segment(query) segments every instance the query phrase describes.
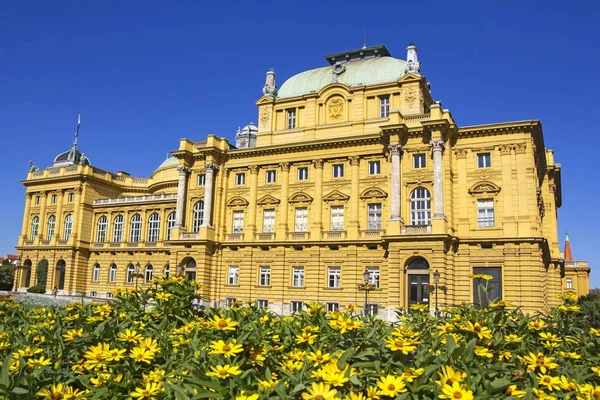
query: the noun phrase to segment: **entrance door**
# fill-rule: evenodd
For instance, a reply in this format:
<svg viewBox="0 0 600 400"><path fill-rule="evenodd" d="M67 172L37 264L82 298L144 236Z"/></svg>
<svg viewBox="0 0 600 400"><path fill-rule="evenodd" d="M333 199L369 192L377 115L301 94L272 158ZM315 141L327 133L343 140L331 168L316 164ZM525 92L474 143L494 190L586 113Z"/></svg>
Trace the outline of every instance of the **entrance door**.
<svg viewBox="0 0 600 400"><path fill-rule="evenodd" d="M60 260L57 264L55 272L56 276L55 277L55 286L57 286L58 290L64 290L65 281L66 265L64 261Z"/></svg>
<svg viewBox="0 0 600 400"><path fill-rule="evenodd" d="M429 294L425 290L425 285L429 285L429 275L416 274L412 275L409 275L409 304L420 303L429 304Z"/></svg>

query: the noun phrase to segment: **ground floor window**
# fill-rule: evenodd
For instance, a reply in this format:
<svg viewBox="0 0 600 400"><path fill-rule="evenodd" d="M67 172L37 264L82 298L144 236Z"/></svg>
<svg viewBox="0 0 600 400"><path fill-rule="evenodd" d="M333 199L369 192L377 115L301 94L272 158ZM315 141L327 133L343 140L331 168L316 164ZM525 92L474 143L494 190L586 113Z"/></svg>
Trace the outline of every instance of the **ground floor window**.
<svg viewBox="0 0 600 400"><path fill-rule="evenodd" d="M339 303L335 302L330 302L326 303L326 310L329 312L335 312L339 310Z"/></svg>
<svg viewBox="0 0 600 400"><path fill-rule="evenodd" d="M290 309L292 313L294 313L302 311L303 307L303 302L301 301L291 301L290 304Z"/></svg>
<svg viewBox="0 0 600 400"><path fill-rule="evenodd" d="M366 305L366 310L368 315L371 316L377 316L379 309L379 308L378 304L369 303L367 304Z"/></svg>
<svg viewBox="0 0 600 400"><path fill-rule="evenodd" d="M476 306L486 307L491 301L502 297L502 285L501 268L497 267L474 267L473 272L474 276L473 281L473 301ZM488 275L492 277L491 281L476 277L480 275ZM486 289L486 284L487 286L487 292Z"/></svg>
<svg viewBox="0 0 600 400"><path fill-rule="evenodd" d="M269 301L266 299L257 299L257 307L260 308L267 308L269 304Z"/></svg>
<svg viewBox="0 0 600 400"><path fill-rule="evenodd" d="M425 304L429 304L429 294L425 289L426 286L429 285L429 274L413 274L409 276L409 303L411 304L420 303Z"/></svg>

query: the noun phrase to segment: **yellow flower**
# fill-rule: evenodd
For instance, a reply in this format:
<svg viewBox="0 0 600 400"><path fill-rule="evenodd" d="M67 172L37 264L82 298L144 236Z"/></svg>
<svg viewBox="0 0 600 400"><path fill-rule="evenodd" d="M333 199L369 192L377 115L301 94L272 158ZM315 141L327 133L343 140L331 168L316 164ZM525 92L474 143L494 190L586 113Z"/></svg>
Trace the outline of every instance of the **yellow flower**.
<svg viewBox="0 0 600 400"><path fill-rule="evenodd" d="M39 367L47 366L51 365L51 359L46 359L43 355L36 359L32 358L27 361L27 365L34 369L41 368Z"/></svg>
<svg viewBox="0 0 600 400"><path fill-rule="evenodd" d="M561 305L557 308L560 310L564 312L578 312L581 310L580 306L576 305Z"/></svg>
<svg viewBox="0 0 600 400"><path fill-rule="evenodd" d="M570 391L574 391L578 390L578 386L576 381L574 380L569 380L566 376L562 375L560 377L560 386L563 390Z"/></svg>
<svg viewBox="0 0 600 400"><path fill-rule="evenodd" d="M155 295L155 299L158 300L164 301L168 301L168 299L173 295L169 293L160 292Z"/></svg>
<svg viewBox="0 0 600 400"><path fill-rule="evenodd" d="M424 373L424 369L422 368L417 369L411 368L409 368L403 372L401 376L403 380L410 383L414 381L416 378Z"/></svg>
<svg viewBox="0 0 600 400"><path fill-rule="evenodd" d="M302 400L322 400L333 399L337 393L337 389L331 389L330 385L322 382L320 383L312 382L311 387L306 390L308 391L302 394Z"/></svg>
<svg viewBox="0 0 600 400"><path fill-rule="evenodd" d="M67 333L63 335L64 341L72 341L74 338L83 336L83 330L82 328L80 329L74 329L67 331Z"/></svg>
<svg viewBox="0 0 600 400"><path fill-rule="evenodd" d="M485 274L473 274L469 275L469 278L474 279L483 279L487 281L489 281L493 279L493 276Z"/></svg>
<svg viewBox="0 0 600 400"><path fill-rule="evenodd" d="M296 343L299 344L306 343L310 344L314 344L318 336L316 335L305 332L300 335L296 335Z"/></svg>
<svg viewBox="0 0 600 400"><path fill-rule="evenodd" d="M235 330L235 325L236 327L239 323L235 321L231 321L231 318L225 318L225 319L215 315L212 320L211 323L213 328L219 330L223 330L227 331L231 330Z"/></svg>
<svg viewBox="0 0 600 400"><path fill-rule="evenodd" d="M154 354L160 352L156 339L150 338L143 338L145 339L141 339L137 342L139 347L149 351Z"/></svg>
<svg viewBox="0 0 600 400"><path fill-rule="evenodd" d="M130 393L130 397L140 399L152 398L156 395L160 393L160 386L155 383L146 383L145 388L135 388L135 391Z"/></svg>
<svg viewBox="0 0 600 400"><path fill-rule="evenodd" d="M390 337L385 340L386 347L394 351L401 351L403 354L408 355L408 353L413 351L417 348L412 342L405 339Z"/></svg>
<svg viewBox="0 0 600 400"><path fill-rule="evenodd" d="M539 331L544 329L548 326L547 325L543 320L535 320L537 321L532 321L528 322L528 327L530 330L534 330Z"/></svg>
<svg viewBox="0 0 600 400"><path fill-rule="evenodd" d="M151 371L147 374L143 373L142 375L144 382L149 382L162 383L164 379L166 371L158 368L155 368L155 369Z"/></svg>
<svg viewBox="0 0 600 400"><path fill-rule="evenodd" d="M236 396L235 400L258 400L259 395L257 394L246 394L243 390L240 395Z"/></svg>
<svg viewBox="0 0 600 400"><path fill-rule="evenodd" d="M367 400L367 398L362 392L354 393L356 392L351 392L350 394L345 396L344 399L345 400Z"/></svg>
<svg viewBox="0 0 600 400"><path fill-rule="evenodd" d="M558 364L554 362L554 358L550 357L546 357L539 351L537 354L530 352L529 355L522 357L522 360L526 363L528 367L528 372L539 368L541 372L545 374L549 369L556 369L558 366Z"/></svg>
<svg viewBox="0 0 600 400"><path fill-rule="evenodd" d="M438 371L438 373L440 380L435 382L442 387L446 385L451 385L456 382L461 383L466 379L466 373L462 371L458 370L454 370L452 366L442 366L441 371L442 372Z"/></svg>
<svg viewBox="0 0 600 400"><path fill-rule="evenodd" d="M549 350L553 350L558 348L561 346L560 343L545 341L547 342L543 342L543 346L547 349Z"/></svg>
<svg viewBox="0 0 600 400"><path fill-rule="evenodd" d="M455 382L450 385L444 385L442 388L442 394L438 397L441 399L450 399L473 400L473 392L464 385L462 385L458 382Z"/></svg>
<svg viewBox="0 0 600 400"><path fill-rule="evenodd" d="M507 351L501 351L499 354L498 358L500 361L507 360L507 361L511 359L512 357L512 353Z"/></svg>
<svg viewBox="0 0 600 400"><path fill-rule="evenodd" d="M560 390L560 379L557 377L549 376L551 375L538 374L538 384L541 386L546 386L546 387L549 391Z"/></svg>
<svg viewBox="0 0 600 400"><path fill-rule="evenodd" d="M508 343L519 343L523 341L523 337L520 337L514 334L509 334L504 336L504 340Z"/></svg>
<svg viewBox="0 0 600 400"><path fill-rule="evenodd" d="M567 301L577 301L577 295L575 292L569 291L557 296L558 299L561 299Z"/></svg>
<svg viewBox="0 0 600 400"><path fill-rule="evenodd" d="M494 308L503 308L512 306L512 303L508 302L504 300L497 300L499 301L489 303L489 307Z"/></svg>
<svg viewBox="0 0 600 400"><path fill-rule="evenodd" d="M380 377L380 379L377 383L377 385L380 390L380 394L385 396L396 397L399 393L403 393L407 391L405 384L401 377L396 376L392 375L388 375L384 377Z"/></svg>
<svg viewBox="0 0 600 400"><path fill-rule="evenodd" d="M128 357L138 362L143 362L149 364L151 363L154 358L154 354L150 351L140 347L134 347L131 351Z"/></svg>
<svg viewBox="0 0 600 400"><path fill-rule="evenodd" d="M64 395L64 389L65 389L62 383L59 383L55 385L53 383L49 389L47 388L43 389L38 392L37 395L43 397L48 400L60 400L65 398Z"/></svg>
<svg viewBox="0 0 600 400"><path fill-rule="evenodd" d="M17 350L17 354L23 357L24 358L31 357L35 355L43 352L43 350L38 348L32 348L28 346L26 348L21 350L22 349Z"/></svg>
<svg viewBox="0 0 600 400"><path fill-rule="evenodd" d="M491 353L489 349L484 347L478 346L476 346L475 351L475 355L481 357L485 357L490 359L493 358L493 353Z"/></svg>
<svg viewBox="0 0 600 400"><path fill-rule="evenodd" d="M597 375L600 376L600 367L591 367L592 371L596 372Z"/></svg>
<svg viewBox="0 0 600 400"><path fill-rule="evenodd" d="M561 342L561 340L558 336L548 332L540 332L539 335L543 340L546 340L552 342Z"/></svg>
<svg viewBox="0 0 600 400"><path fill-rule="evenodd" d="M528 393L526 392L521 390L517 390L517 385L511 385L505 390L504 394L507 396L522 398Z"/></svg>
<svg viewBox="0 0 600 400"><path fill-rule="evenodd" d="M114 348L103 352L103 356L102 356L105 361L120 361L125 356L123 355L126 351L126 349L122 349Z"/></svg>
<svg viewBox="0 0 600 400"><path fill-rule="evenodd" d="M588 399L593 400L600 399L600 386L585 385L587 386L581 390L588 395Z"/></svg>
<svg viewBox="0 0 600 400"><path fill-rule="evenodd" d="M565 352L561 351L560 354L563 358L568 359L581 359L582 357L581 355L576 353L577 352Z"/></svg>
<svg viewBox="0 0 600 400"><path fill-rule="evenodd" d="M142 335L138 334L135 330L126 329L124 332L119 334L118 339L120 341L130 342L133 343L138 342L141 338L142 340Z"/></svg>
<svg viewBox="0 0 600 400"><path fill-rule="evenodd" d="M590 328L590 335L591 335L595 336L600 337L600 329Z"/></svg>
<svg viewBox="0 0 600 400"><path fill-rule="evenodd" d="M233 375L240 375L241 371L238 366L232 365L227 365L229 364L223 366L219 365L215 367L211 366L212 372L207 372L206 375L209 376L214 376L220 379L225 379Z"/></svg>
<svg viewBox="0 0 600 400"><path fill-rule="evenodd" d="M317 366L330 360L331 356L329 353L325 353L324 355L320 349L315 352L308 353L306 357L307 357L309 361L313 362L313 366Z"/></svg>
<svg viewBox="0 0 600 400"><path fill-rule="evenodd" d="M477 321L474 325L472 322L469 321L460 327L463 330L475 333L479 338L480 339L491 339L492 335L492 331L488 328L486 327L482 327Z"/></svg>
<svg viewBox="0 0 600 400"><path fill-rule="evenodd" d="M236 343L234 338L230 343L226 343L222 340L215 341L211 342L210 346L213 350L210 351L209 354L221 354L228 358L235 356L239 353L243 351L242 345Z"/></svg>
<svg viewBox="0 0 600 400"><path fill-rule="evenodd" d="M106 343L99 343L95 346L90 346L87 352L83 355L86 360L84 365L87 370L95 370L106 367L103 361L103 356L104 352L110 350L110 345Z"/></svg>
<svg viewBox="0 0 600 400"><path fill-rule="evenodd" d="M416 304L411 304L409 307L410 310L422 312L426 312L429 310L429 306L426 304L422 304L414 303Z"/></svg>

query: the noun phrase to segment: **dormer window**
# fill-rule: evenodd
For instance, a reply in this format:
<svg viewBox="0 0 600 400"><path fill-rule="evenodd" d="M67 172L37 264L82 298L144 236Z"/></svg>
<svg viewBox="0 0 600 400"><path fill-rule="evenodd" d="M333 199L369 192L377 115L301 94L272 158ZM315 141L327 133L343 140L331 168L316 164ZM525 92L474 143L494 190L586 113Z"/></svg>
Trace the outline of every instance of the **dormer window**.
<svg viewBox="0 0 600 400"><path fill-rule="evenodd" d="M296 127L296 109L289 109L291 110L287 110L287 129L292 129Z"/></svg>

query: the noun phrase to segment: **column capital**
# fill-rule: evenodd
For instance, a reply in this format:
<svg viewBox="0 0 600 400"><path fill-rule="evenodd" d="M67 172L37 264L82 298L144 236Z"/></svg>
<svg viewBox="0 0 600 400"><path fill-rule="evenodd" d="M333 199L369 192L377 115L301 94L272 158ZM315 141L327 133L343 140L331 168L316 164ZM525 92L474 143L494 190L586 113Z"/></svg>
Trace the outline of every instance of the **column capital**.
<svg viewBox="0 0 600 400"><path fill-rule="evenodd" d="M182 167L178 167L177 170L178 171L180 176L186 176L191 173L191 170L188 168L184 166L180 166Z"/></svg>
<svg viewBox="0 0 600 400"><path fill-rule="evenodd" d="M442 140L430 140L430 144L432 147L432 151L434 152L439 151L443 152L445 148L445 142Z"/></svg>
<svg viewBox="0 0 600 400"><path fill-rule="evenodd" d="M390 153L392 156L397 155L399 156L402 155L403 151L403 149L402 145L398 144L391 144L387 146Z"/></svg>
<svg viewBox="0 0 600 400"><path fill-rule="evenodd" d="M282 171L287 172L289 172L290 168L290 163L288 162L283 162L279 164L279 165Z"/></svg>
<svg viewBox="0 0 600 400"><path fill-rule="evenodd" d="M251 174L258 174L259 166L257 165L252 165L248 167L250 171Z"/></svg>
<svg viewBox="0 0 600 400"><path fill-rule="evenodd" d="M323 169L324 161L323 159L316 159L318 160L313 160L314 168L317 169Z"/></svg>
<svg viewBox="0 0 600 400"><path fill-rule="evenodd" d="M356 165L357 167L360 163L360 156L350 156L349 159L352 166Z"/></svg>
<svg viewBox="0 0 600 400"><path fill-rule="evenodd" d="M207 163L206 165L205 163L205 168L207 171L212 170L210 171L216 172L219 168L217 164L211 163Z"/></svg>

